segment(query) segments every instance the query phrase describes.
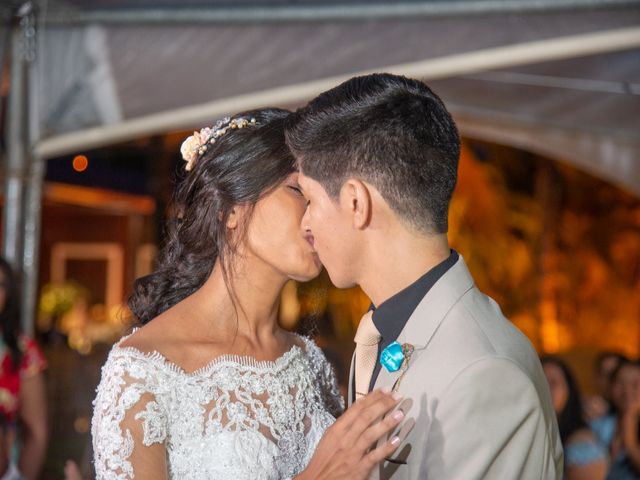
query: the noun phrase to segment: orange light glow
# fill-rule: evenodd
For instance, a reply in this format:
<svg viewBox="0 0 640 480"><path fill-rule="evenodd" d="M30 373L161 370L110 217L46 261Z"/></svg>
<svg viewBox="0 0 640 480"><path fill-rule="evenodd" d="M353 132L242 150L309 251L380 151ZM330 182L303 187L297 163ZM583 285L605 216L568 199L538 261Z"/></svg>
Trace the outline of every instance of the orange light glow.
<svg viewBox="0 0 640 480"><path fill-rule="evenodd" d="M78 156L74 157L72 165L73 165L73 169L78 172L82 172L86 170L88 167L89 162L87 157L83 155L76 155Z"/></svg>

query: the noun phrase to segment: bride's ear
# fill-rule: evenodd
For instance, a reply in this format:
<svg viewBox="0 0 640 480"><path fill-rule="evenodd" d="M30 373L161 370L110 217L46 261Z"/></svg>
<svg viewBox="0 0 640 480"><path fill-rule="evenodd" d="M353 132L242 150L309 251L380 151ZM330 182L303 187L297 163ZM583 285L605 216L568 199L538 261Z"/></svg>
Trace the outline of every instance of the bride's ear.
<svg viewBox="0 0 640 480"><path fill-rule="evenodd" d="M355 229L361 230L368 226L371 220L372 206L372 198L367 184L357 179L349 179L342 186L340 194L340 202L343 209L350 213L352 220L352 224Z"/></svg>
<svg viewBox="0 0 640 480"><path fill-rule="evenodd" d="M227 219L226 224L227 229L233 230L237 229L239 222L239 209L236 205L236 207L233 207Z"/></svg>
<svg viewBox="0 0 640 480"><path fill-rule="evenodd" d="M248 205L240 204L234 206L231 210L229 214L227 219L226 224L227 229L232 230L236 230L240 227L242 222L246 215L248 215L250 208Z"/></svg>

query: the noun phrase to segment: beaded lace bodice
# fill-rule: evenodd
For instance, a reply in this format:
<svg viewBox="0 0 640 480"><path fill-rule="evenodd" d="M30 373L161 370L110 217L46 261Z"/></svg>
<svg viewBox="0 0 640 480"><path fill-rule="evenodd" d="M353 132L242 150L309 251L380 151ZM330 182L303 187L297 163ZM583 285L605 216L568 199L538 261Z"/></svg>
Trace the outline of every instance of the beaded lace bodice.
<svg viewBox="0 0 640 480"><path fill-rule="evenodd" d="M172 479L193 479L274 480L292 477L304 469L324 431L344 408L342 397L338 393L333 370L321 351L312 340L300 336L304 347L294 346L276 361L257 361L251 358L226 355L219 357L195 372L187 373L158 353L143 353L133 348L115 345L102 369L102 377L94 403L92 430L96 478L126 480L143 477L136 472L148 471L148 459L158 458L166 464L159 467Z"/></svg>

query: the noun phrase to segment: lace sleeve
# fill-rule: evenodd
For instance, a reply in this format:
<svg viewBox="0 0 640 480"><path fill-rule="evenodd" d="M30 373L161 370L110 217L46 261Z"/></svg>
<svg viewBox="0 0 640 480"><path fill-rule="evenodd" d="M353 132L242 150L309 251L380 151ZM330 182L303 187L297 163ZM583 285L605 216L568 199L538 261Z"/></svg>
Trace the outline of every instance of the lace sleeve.
<svg viewBox="0 0 640 480"><path fill-rule="evenodd" d="M128 357L124 351L112 352L102 370L102 377L94 403L94 410L92 422L92 435L96 480L127 480L144 478L163 479L167 478L166 454L164 442L167 435L166 415L158 399L158 389L154 387L154 376L147 363L143 359Z"/></svg>

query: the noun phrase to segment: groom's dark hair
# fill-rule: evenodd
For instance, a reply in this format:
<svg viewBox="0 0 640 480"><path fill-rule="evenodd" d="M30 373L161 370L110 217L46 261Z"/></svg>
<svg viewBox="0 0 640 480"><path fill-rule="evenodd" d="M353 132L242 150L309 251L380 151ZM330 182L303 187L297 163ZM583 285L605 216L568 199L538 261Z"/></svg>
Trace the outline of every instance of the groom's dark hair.
<svg viewBox="0 0 640 480"><path fill-rule="evenodd" d="M304 174L318 181L332 198L337 198L344 182L349 178L358 178L375 186L393 210L422 233L445 233L448 229L448 208L457 178L457 168L460 151L460 139L453 119L438 96L425 84L417 80L390 74L373 74L353 78L330 90L323 93L293 114L287 122L286 135L287 143L297 159Z"/></svg>

